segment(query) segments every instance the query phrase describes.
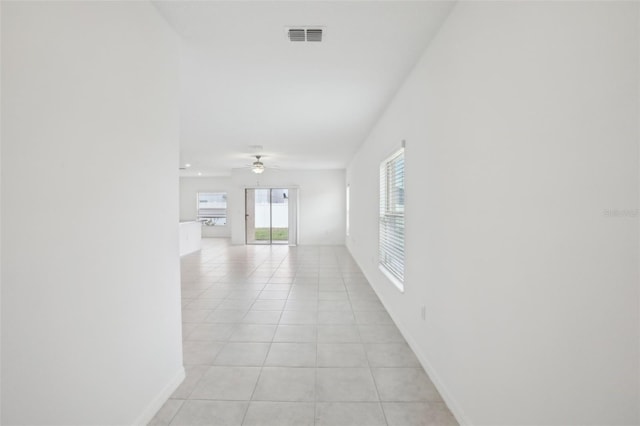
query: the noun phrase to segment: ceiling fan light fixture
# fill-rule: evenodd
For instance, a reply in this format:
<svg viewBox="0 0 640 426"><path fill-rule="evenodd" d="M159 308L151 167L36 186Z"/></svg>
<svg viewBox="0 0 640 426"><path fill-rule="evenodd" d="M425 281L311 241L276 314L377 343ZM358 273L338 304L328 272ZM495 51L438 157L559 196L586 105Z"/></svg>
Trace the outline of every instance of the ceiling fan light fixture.
<svg viewBox="0 0 640 426"><path fill-rule="evenodd" d="M261 156L260 155L256 155L256 160L252 165L252 171L257 174L259 174L263 173L264 169L264 165L260 160Z"/></svg>

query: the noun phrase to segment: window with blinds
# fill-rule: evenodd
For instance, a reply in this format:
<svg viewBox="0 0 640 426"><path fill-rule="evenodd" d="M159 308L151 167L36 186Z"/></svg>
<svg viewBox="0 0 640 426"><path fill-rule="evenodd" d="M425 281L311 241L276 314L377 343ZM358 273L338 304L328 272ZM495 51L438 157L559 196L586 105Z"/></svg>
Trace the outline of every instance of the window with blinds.
<svg viewBox="0 0 640 426"><path fill-rule="evenodd" d="M346 187L346 236L350 236L350 186L349 183Z"/></svg>
<svg viewBox="0 0 640 426"><path fill-rule="evenodd" d="M401 291L403 290L404 272L404 237L405 231L404 208L404 147L382 162L380 168L380 198L379 221L379 267Z"/></svg>
<svg viewBox="0 0 640 426"><path fill-rule="evenodd" d="M226 192L217 192L215 193L198 193L197 198L198 202L197 207L197 215L198 219L203 225L210 226L224 226L227 222L227 196Z"/></svg>

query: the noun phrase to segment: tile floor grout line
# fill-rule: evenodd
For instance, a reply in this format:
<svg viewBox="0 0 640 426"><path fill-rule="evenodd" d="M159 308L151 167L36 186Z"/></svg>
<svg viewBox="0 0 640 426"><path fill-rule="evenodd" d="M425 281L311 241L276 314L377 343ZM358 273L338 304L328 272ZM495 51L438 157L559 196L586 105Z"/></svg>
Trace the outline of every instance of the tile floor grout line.
<svg viewBox="0 0 640 426"><path fill-rule="evenodd" d="M355 313L353 309L353 305L351 295L347 291L347 295L352 312L354 312L354 322L356 323L355 327L360 338L360 342L364 351L369 373L370 376L375 388L379 407L382 412L385 423L388 426L388 422L382 403L379 390L370 364L369 359L368 353L359 328L355 317Z"/></svg>
<svg viewBox="0 0 640 426"><path fill-rule="evenodd" d="M247 407L241 420L240 425L244 425L247 414L251 406L251 401L253 400L253 396L255 392L260 381L266 360L270 351L273 340L273 335L271 341L269 348L266 353L262 363L262 365L254 386L250 396L248 400ZM242 318L246 317L246 315ZM275 336L275 329L274 334ZM276 328L277 331L277 325Z"/></svg>
<svg viewBox="0 0 640 426"><path fill-rule="evenodd" d="M167 423L167 425L171 425L171 424L182 408L186 402L188 400L184 399L186 400L182 400L180 406L169 420Z"/></svg>

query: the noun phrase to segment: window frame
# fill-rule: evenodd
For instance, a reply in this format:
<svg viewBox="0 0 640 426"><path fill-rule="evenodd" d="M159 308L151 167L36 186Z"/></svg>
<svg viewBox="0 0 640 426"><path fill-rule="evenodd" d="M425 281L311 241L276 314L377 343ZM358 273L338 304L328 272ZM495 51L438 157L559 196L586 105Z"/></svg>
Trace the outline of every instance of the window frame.
<svg viewBox="0 0 640 426"><path fill-rule="evenodd" d="M215 228L220 228L227 227L229 222L228 208L228 191L198 191L196 194L196 221L201 223L202 226L207 226ZM224 214L224 224L208 224L206 222L206 218L201 217L200 210L200 199L201 195L207 195L209 194L222 195L225 201Z"/></svg>
<svg viewBox="0 0 640 426"><path fill-rule="evenodd" d="M404 159L405 149L404 145L398 149L380 163L379 185L380 185L378 240L378 268L394 285L400 292L404 292L404 276L406 267L405 244L405 168ZM394 191L394 187L398 179L395 162L402 156L402 187ZM401 265L400 276L396 268L390 268L391 263L388 258L393 258L398 262L398 254ZM400 253L395 249L391 256L389 248L397 244L398 237L400 237ZM389 218L393 222L399 222L400 226L396 225L393 229L389 228L385 229L385 226L389 226ZM402 196L402 204L397 203ZM389 173L390 169L394 173ZM401 209L397 208L401 205Z"/></svg>

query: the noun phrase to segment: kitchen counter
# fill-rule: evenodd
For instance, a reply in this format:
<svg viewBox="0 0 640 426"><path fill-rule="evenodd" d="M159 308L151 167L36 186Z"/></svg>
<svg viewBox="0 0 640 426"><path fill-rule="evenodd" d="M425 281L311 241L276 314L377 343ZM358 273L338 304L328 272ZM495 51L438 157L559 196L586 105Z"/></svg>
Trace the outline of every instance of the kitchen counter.
<svg viewBox="0 0 640 426"><path fill-rule="evenodd" d="M180 250L179 251L181 256L195 252L201 249L201 240L202 236L201 231L201 223L197 221L185 221L179 223L180 245L179 244Z"/></svg>

